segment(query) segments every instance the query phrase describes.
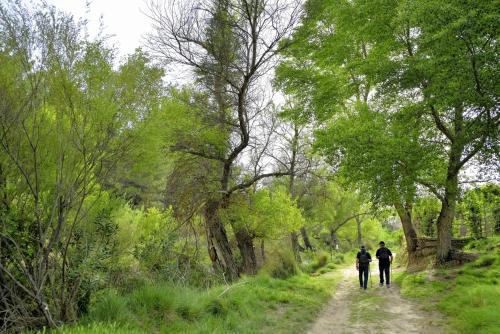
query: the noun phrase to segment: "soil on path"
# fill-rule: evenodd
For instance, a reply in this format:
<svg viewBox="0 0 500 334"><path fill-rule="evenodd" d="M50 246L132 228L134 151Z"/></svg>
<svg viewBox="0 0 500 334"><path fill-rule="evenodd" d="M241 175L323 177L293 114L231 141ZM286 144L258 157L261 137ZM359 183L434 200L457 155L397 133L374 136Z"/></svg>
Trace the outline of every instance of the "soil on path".
<svg viewBox="0 0 500 334"><path fill-rule="evenodd" d="M401 334L441 334L446 333L445 322L441 315L434 312L426 311L422 305L402 297L397 286L392 285L388 288L378 286L378 274L373 273L367 291L359 288L358 274L355 268L349 268L343 270L343 278L337 287L334 296L322 311L319 317L308 332L310 334L324 334L328 333L349 334L365 334L379 333L390 334L394 333Z"/></svg>

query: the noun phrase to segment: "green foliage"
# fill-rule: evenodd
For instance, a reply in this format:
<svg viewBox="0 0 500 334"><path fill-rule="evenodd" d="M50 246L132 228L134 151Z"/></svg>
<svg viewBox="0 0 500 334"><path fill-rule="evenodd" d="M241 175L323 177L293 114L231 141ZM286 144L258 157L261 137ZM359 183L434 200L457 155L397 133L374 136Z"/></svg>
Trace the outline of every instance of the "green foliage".
<svg viewBox="0 0 500 334"><path fill-rule="evenodd" d="M345 263L345 258L343 254L341 253L336 253L334 256L333 262L336 264L340 264Z"/></svg>
<svg viewBox="0 0 500 334"><path fill-rule="evenodd" d="M428 0L404 1L330 1L308 0L305 5L306 12L301 24L291 37L291 45L282 52L283 59L277 71L277 85L300 105L304 118L317 121L321 124L315 134L315 147L342 175L348 182L368 192L374 203L413 205L417 192L417 184L425 188L441 199L444 217L453 216L459 191L458 176L466 164L476 156L487 166L498 156L498 107L496 83L499 79L496 39L499 29L499 14L494 1L448 1L444 6L440 1ZM443 233L452 233L452 226L442 217L439 224ZM479 235L478 211L470 216ZM449 245L443 243L439 249L447 252ZM438 254L442 261L447 254Z"/></svg>
<svg viewBox="0 0 500 334"><path fill-rule="evenodd" d="M470 242L465 246L465 250L468 251L477 253L486 252L493 252L493 254L496 250L500 249L500 237L498 236L493 236L495 237L481 239L477 240L474 240Z"/></svg>
<svg viewBox="0 0 500 334"><path fill-rule="evenodd" d="M301 266L302 270L308 273L313 273L317 272L322 274L336 267L332 264L328 266L329 264L330 254L321 250L320 252L308 253L310 254L309 258L304 258Z"/></svg>
<svg viewBox="0 0 500 334"><path fill-rule="evenodd" d="M285 233L297 230L305 224L305 220L300 209L284 187L278 186L271 189L265 188L258 190L254 193L237 196L233 196L231 204L223 211L222 215L225 221L231 222L233 228L245 228L250 231L257 237L265 239L273 239L277 238Z"/></svg>
<svg viewBox="0 0 500 334"><path fill-rule="evenodd" d="M271 277L279 279L285 279L297 274L299 271L295 258L291 250L286 250L278 249L273 252L271 257L266 263L263 269L264 272L268 273Z"/></svg>
<svg viewBox="0 0 500 334"><path fill-rule="evenodd" d="M162 85L162 71L148 63L145 55L138 52L124 64L115 67L114 51L101 39L91 40L84 34L85 24L43 2L29 7L18 1L8 1L0 5L0 68L0 191L2 198L0 213L1 230L2 270L9 278L6 282L10 296L3 296L25 311L12 315L13 326L39 326L46 322L53 327L56 321L74 320L86 310L90 294L109 282L112 272L118 272L123 263L114 262L119 251L115 238L118 227L112 217L120 203L105 182L106 178L114 169L114 162L122 157L127 147L128 131L155 103L151 100L158 98ZM23 321L28 316L31 320Z"/></svg>
<svg viewBox="0 0 500 334"><path fill-rule="evenodd" d="M418 199L413 207L413 220L419 231L421 235L432 237L436 235L436 226L440 210L440 203L436 198L432 197L422 197Z"/></svg>
<svg viewBox="0 0 500 334"><path fill-rule="evenodd" d="M459 215L465 223L474 238L479 238L486 236L492 236L500 227L500 187L495 184L487 184L480 187L469 189L465 192L458 206Z"/></svg>

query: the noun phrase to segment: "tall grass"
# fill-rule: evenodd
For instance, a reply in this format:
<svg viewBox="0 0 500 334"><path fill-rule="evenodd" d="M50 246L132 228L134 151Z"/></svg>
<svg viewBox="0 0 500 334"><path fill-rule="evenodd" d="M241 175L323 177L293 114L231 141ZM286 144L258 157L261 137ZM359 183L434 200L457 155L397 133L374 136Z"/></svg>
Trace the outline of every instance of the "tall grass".
<svg viewBox="0 0 500 334"><path fill-rule="evenodd" d="M492 240L488 243L481 240L483 252L485 249L489 254L482 255L479 259L460 268L454 268L440 269L412 274L404 273L397 277L397 282L401 285L403 294L414 298L419 298L431 305L436 305L438 309L448 316L453 333L500 334L500 249L491 247L491 243L496 241Z"/></svg>
<svg viewBox="0 0 500 334"><path fill-rule="evenodd" d="M112 290L104 291L92 304L90 312L78 325L59 329L59 333L81 334L94 333L226 333L302 333L313 320L323 303L327 301L339 276L333 275L325 275L314 277L300 273L285 279L274 278L265 273L254 277L245 277L231 286L220 286L205 290L173 285L168 283L160 284L147 284L129 293L121 295Z"/></svg>

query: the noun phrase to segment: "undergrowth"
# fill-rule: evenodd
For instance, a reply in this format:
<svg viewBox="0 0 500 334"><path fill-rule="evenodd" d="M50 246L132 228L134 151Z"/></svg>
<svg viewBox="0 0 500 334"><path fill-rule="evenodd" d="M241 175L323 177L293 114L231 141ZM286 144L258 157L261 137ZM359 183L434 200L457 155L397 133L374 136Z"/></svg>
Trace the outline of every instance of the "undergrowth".
<svg viewBox="0 0 500 334"><path fill-rule="evenodd" d="M79 334L96 333L206 333L302 333L313 320L323 304L328 300L339 276L335 274L312 277L302 272L285 279L273 278L267 272L254 277L244 277L239 281L230 286L219 286L206 290L163 284L147 284L129 293L121 294L114 290L103 291L95 300L88 315L76 325L62 327L57 333ZM329 266L326 262L323 270Z"/></svg>
<svg viewBox="0 0 500 334"><path fill-rule="evenodd" d="M444 268L416 273L402 273L395 279L401 286L402 295L420 299L432 308L434 305L447 316L453 333L466 333L489 334L500 333L500 317L498 316L500 308L500 249L497 237L489 240L481 240L468 247L483 254L475 261L458 268Z"/></svg>

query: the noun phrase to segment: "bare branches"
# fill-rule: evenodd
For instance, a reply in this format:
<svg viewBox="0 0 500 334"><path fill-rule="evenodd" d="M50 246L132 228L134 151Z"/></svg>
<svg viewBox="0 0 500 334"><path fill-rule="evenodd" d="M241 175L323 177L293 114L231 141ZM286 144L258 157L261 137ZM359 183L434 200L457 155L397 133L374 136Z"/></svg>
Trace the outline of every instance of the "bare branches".
<svg viewBox="0 0 500 334"><path fill-rule="evenodd" d="M176 143L178 144L173 145L170 149L175 152L181 152L200 157L212 160L215 160L223 162L227 161L223 157L213 153L205 152L201 150L197 150L184 145L180 143Z"/></svg>
<svg viewBox="0 0 500 334"><path fill-rule="evenodd" d="M180 64L189 67L201 78L209 78L204 86L216 99L221 113L228 108L234 122L228 131L232 145L221 157L196 148L177 145L174 149L205 158L223 162L221 177L221 192L228 192L232 167L239 157L252 145L257 144L259 148L255 147L257 163L265 156L271 137L261 143L257 140L252 139L251 123L262 111L254 102L259 99L253 88L261 77L269 70L273 58L286 44L280 42L291 34L301 15L302 7L298 1L265 0L211 1L202 0L194 2L168 1L151 0L148 4L148 17L152 20L154 32L148 36L147 45L154 55L168 63ZM223 97L224 93L230 96Z"/></svg>
<svg viewBox="0 0 500 334"><path fill-rule="evenodd" d="M280 172L266 173L255 176L249 180L241 183L231 188L226 192L226 196L228 196L234 192L238 190L242 190L248 188L260 180L265 178L274 177L278 177L283 176L290 175L289 171L285 172Z"/></svg>

